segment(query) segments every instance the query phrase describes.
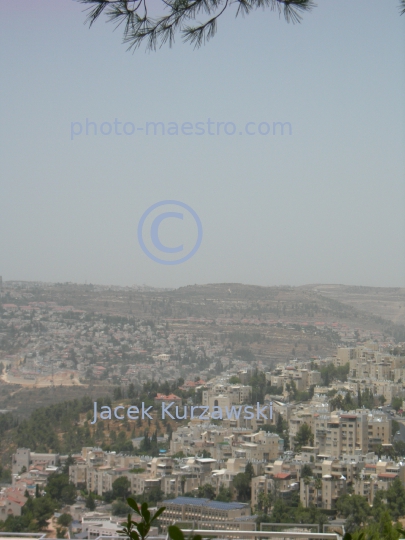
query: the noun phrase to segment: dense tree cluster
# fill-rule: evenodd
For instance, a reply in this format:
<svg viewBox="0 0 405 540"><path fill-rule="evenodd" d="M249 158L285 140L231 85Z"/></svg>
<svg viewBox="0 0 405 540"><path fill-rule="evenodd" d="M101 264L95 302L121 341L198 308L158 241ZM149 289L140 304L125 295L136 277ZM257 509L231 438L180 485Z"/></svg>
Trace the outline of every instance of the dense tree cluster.
<svg viewBox="0 0 405 540"><path fill-rule="evenodd" d="M336 379L342 382L346 382L350 367L348 362L345 365L336 367L334 364L329 364L320 368L321 377L323 385L328 386ZM318 367L315 363L314 368Z"/></svg>
<svg viewBox="0 0 405 540"><path fill-rule="evenodd" d="M246 384L252 386L251 402L250 404L254 405L258 402L263 403L266 394L280 395L282 392L282 387L273 387L270 382L266 380L265 373L256 369L255 369L252 375L249 379Z"/></svg>
<svg viewBox="0 0 405 540"><path fill-rule="evenodd" d="M377 491L371 508L366 499L360 495L346 494L340 497L337 502L336 507L340 515L346 519L346 529L350 532L358 530L360 527L364 527L366 532L366 536L378 538L387 538L387 540L394 540L398 538L396 529L392 524L405 515L405 488L397 477L390 486L387 491Z"/></svg>
<svg viewBox="0 0 405 540"><path fill-rule="evenodd" d="M333 410L340 410L347 411L354 410L358 408L364 407L368 409L373 409L376 405L376 399L371 390L367 388L362 392L358 390L357 396L354 395L349 391L344 395L340 393L335 395L330 401L331 406ZM378 402L379 404L385 401L383 399L379 399ZM402 406L402 399L401 404Z"/></svg>
<svg viewBox="0 0 405 540"><path fill-rule="evenodd" d="M74 503L77 495L75 486L69 480L68 474L65 468L63 473L54 473L49 476L45 490L42 495L37 488L36 498L29 497L22 510L22 516L8 516L5 521L0 521L0 531L5 532L39 532L47 526L47 522L57 509L65 505L69 505ZM65 523L69 518L65 513L63 520Z"/></svg>
<svg viewBox="0 0 405 540"><path fill-rule="evenodd" d="M51 451L59 453L79 452L83 446L94 446L94 439L92 438L89 426L78 426L79 414L87 412L93 408L93 400L89 397L64 402L46 407L39 408L32 413L30 417L19 424L14 437L14 442L20 447L27 447L36 452L46 452ZM107 397L98 399L100 405L106 405L111 406L111 399ZM63 440L58 435L59 432L63 432Z"/></svg>
<svg viewBox="0 0 405 540"><path fill-rule="evenodd" d="M304 508L299 499L299 492L293 491L281 498L278 492L275 490L266 494L263 493L258 496L258 505L255 509L258 516L257 523L310 523L322 525L327 522L327 516L319 509L313 506L308 508Z"/></svg>
<svg viewBox="0 0 405 540"><path fill-rule="evenodd" d="M5 432L14 427L18 425L18 420L10 413L6 413L4 414L0 414L0 439L5 433Z"/></svg>

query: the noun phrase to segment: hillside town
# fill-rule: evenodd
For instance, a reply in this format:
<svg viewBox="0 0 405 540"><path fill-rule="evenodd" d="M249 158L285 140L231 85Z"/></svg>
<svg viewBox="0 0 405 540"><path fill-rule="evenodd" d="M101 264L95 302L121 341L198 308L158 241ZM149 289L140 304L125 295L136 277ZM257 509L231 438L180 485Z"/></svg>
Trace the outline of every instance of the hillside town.
<svg viewBox="0 0 405 540"><path fill-rule="evenodd" d="M268 371L278 363L289 362L295 358L319 358L320 348L333 350L332 344L346 344L350 346L369 340L378 342L380 347L389 348L394 346L394 340L387 335L374 322L372 329L328 317L323 321L316 318L313 303L281 303L277 300L269 313L251 317L241 315L241 311L252 312L252 302L228 299L219 301L212 300L209 310L215 317L196 317L174 318L163 314L187 310L189 304L201 309L200 302L173 302L156 294L148 304L159 306L162 316L148 319L131 316L101 314L48 300L44 301L33 300L35 294L20 284L12 283L6 286L0 299L2 312L0 320L0 368L4 382L31 387L41 387L59 385L81 386L92 382L98 384L140 385L149 380L160 381L174 381L181 377L186 380L196 373L205 381L229 368L241 369L252 368ZM99 287L96 291L107 295L115 293L114 289ZM255 354L249 353L244 343L255 343ZM118 296L120 303L126 302L126 296ZM146 311L146 299L139 300ZM281 344L281 349L275 355L273 350Z"/></svg>
<svg viewBox="0 0 405 540"><path fill-rule="evenodd" d="M341 500L348 496L361 496L371 508L377 496L381 498L399 485L405 487L405 427L402 422L405 376L405 356L393 355L376 342L366 342L355 347L338 347L335 355L321 359L295 360L288 364L276 365L273 370L262 374L271 390L259 404L254 396L255 386L250 385L252 369L231 362L224 371L207 380L185 381L182 387L198 390L201 400L198 406L221 409L223 420L193 418L181 421L156 438L157 455L148 455L145 443L149 436L132 438L133 450L121 453L96 447L82 447L81 452L68 455L35 452L27 448L18 448L12 457L12 484L0 491L0 515L20 516L27 499L47 490L49 479L64 469L74 493L64 511L72 516L71 532L78 538L92 538L105 534L115 534L119 528L117 516L126 509L123 500L128 494L168 508L159 525L164 528L176 521L190 521L195 527L228 528L230 523L242 530L253 530L271 511L278 499L286 501L297 500L304 509L314 508L326 512L331 526L342 527ZM258 416L247 419L236 413L246 404L272 405L271 419ZM155 403L175 402L183 409L194 400L156 392ZM81 425L88 425L89 415L82 415ZM230 418L228 412L231 408L236 414Z"/></svg>

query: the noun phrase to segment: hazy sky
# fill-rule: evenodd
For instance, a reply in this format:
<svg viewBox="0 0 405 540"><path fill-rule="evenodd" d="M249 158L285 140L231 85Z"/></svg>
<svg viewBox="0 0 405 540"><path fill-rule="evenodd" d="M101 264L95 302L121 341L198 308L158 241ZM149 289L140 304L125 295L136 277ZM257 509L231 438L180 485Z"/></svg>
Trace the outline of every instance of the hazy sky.
<svg viewBox="0 0 405 540"><path fill-rule="evenodd" d="M147 54L143 48L131 55L121 43L121 31L101 20L90 30L84 24L83 6L72 0L0 0L1 97L0 272L4 279L86 282L123 285L142 284L164 287L217 282L239 282L264 285L331 283L405 287L405 16L399 17L398 0L319 0L319 6L298 25L290 25L268 9L235 20L233 10L219 21L217 36L198 51L178 39L175 46ZM139 245L137 228L146 209L165 199L179 201L192 208L202 222L202 243L194 256L180 265L164 265L148 258ZM173 212L154 227L163 246L179 249L174 253L159 254L172 261L181 247L188 254L197 240L198 226L186 209L164 204L146 218L143 231L146 248L158 255L150 239L153 219L162 212ZM164 122L165 135L150 133L146 135L146 122ZM186 122L184 132L196 131L196 122L205 122L205 134L181 134L181 125ZM278 125L273 136L273 122L289 122L282 136ZM86 120L97 123L97 136L91 125L86 136ZM134 128L134 135L119 135L125 122L128 134ZM177 124L179 135L166 133ZM208 118L213 123L207 133Z"/></svg>

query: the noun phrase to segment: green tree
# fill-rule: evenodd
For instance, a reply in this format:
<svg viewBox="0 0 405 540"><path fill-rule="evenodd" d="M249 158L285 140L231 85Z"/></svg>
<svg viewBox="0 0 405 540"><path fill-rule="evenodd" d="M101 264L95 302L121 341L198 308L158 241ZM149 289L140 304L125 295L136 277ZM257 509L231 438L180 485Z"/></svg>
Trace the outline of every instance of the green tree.
<svg viewBox="0 0 405 540"><path fill-rule="evenodd" d="M113 397L115 401L122 399L122 392L120 387L115 387L113 391Z"/></svg>
<svg viewBox="0 0 405 540"><path fill-rule="evenodd" d="M397 413L398 411L398 410L402 408L402 401L403 401L401 397L394 397L392 400L391 404L392 408L396 410Z"/></svg>
<svg viewBox="0 0 405 540"><path fill-rule="evenodd" d="M85 503L86 509L87 507L90 511L94 511L96 507L96 506L93 494L91 492L86 499Z"/></svg>
<svg viewBox="0 0 405 540"><path fill-rule="evenodd" d="M103 500L108 504L112 503L114 500L114 495L112 490L109 490L103 494Z"/></svg>
<svg viewBox="0 0 405 540"><path fill-rule="evenodd" d="M263 513L266 515L268 514L269 510L274 502L274 496L272 492L267 493L261 492L258 496L258 502L257 509L259 513Z"/></svg>
<svg viewBox="0 0 405 540"><path fill-rule="evenodd" d="M77 496L77 492L76 488L73 483L70 483L62 489L61 498L61 502L67 505L69 505L73 504L76 500Z"/></svg>
<svg viewBox="0 0 405 540"><path fill-rule="evenodd" d="M286 523L290 522L291 518L290 511L286 501L279 497L276 497L272 510L270 517L270 521L274 523Z"/></svg>
<svg viewBox="0 0 405 540"><path fill-rule="evenodd" d="M372 409L374 408L374 396L371 390L367 388L366 388L362 394L361 397L362 404L365 408Z"/></svg>
<svg viewBox="0 0 405 540"><path fill-rule="evenodd" d="M247 464L245 468L245 472L248 476L250 480L255 476L253 465L249 462Z"/></svg>
<svg viewBox="0 0 405 540"><path fill-rule="evenodd" d="M212 485L208 484L204 484L204 485L199 487L198 490L198 496L203 498L214 499L215 495L215 491Z"/></svg>
<svg viewBox="0 0 405 540"><path fill-rule="evenodd" d="M401 530L398 525L394 526L392 522L392 518L387 510L383 510L378 521L368 524L368 525L357 530L353 533L346 533L342 540L398 540L404 537L405 531Z"/></svg>
<svg viewBox="0 0 405 540"><path fill-rule="evenodd" d="M314 484L314 488L316 489L317 493L317 501L320 501L321 498L320 493L322 489L322 479L320 478L316 478Z"/></svg>
<svg viewBox="0 0 405 540"><path fill-rule="evenodd" d="M62 473L67 474L69 474L69 468L70 466L75 464L75 461L71 454L70 452L64 464L62 471Z"/></svg>
<svg viewBox="0 0 405 540"><path fill-rule="evenodd" d="M128 387L128 398L132 399L136 396L135 387L133 383L130 383Z"/></svg>
<svg viewBox="0 0 405 540"><path fill-rule="evenodd" d="M386 502L385 500L386 492L382 490L378 490L375 495L374 497L372 510L372 514L375 521L378 522L380 521L382 515L386 510Z"/></svg>
<svg viewBox="0 0 405 540"><path fill-rule="evenodd" d="M71 515L67 513L64 513L60 515L57 520L58 524L64 527L68 527L72 521L72 519L73 519Z"/></svg>
<svg viewBox="0 0 405 540"><path fill-rule="evenodd" d="M42 497L38 499L29 499L26 503L23 510L23 514L28 517L35 521L39 530L41 530L48 525L47 521L48 521L55 511L58 505L57 501L53 500L47 495L46 497Z"/></svg>
<svg viewBox="0 0 405 540"><path fill-rule="evenodd" d="M313 444L313 435L310 427L307 423L303 423L298 430L297 434L294 439L294 446L295 450L300 451L303 446L307 446L309 444Z"/></svg>
<svg viewBox="0 0 405 540"><path fill-rule="evenodd" d="M301 470L301 477L311 477L313 474L311 466L308 464L304 464Z"/></svg>
<svg viewBox="0 0 405 540"><path fill-rule="evenodd" d="M286 383L286 389L289 394L289 398L290 400L294 400L297 399L297 390L296 383L292 380L289 381L291 382Z"/></svg>
<svg viewBox="0 0 405 540"><path fill-rule="evenodd" d="M122 500L117 500L119 501L115 501L112 505L112 515L117 516L123 515L127 515L131 510L127 503Z"/></svg>
<svg viewBox="0 0 405 540"><path fill-rule="evenodd" d="M131 484L129 480L126 476L124 476L117 478L112 484L113 497L115 499L119 498L124 499L129 495L130 489Z"/></svg>
<svg viewBox="0 0 405 540"><path fill-rule="evenodd" d="M385 510L380 517L379 521L376 527L376 533L375 537L380 539L389 540L397 540L400 536L397 529L393 525L392 521L392 517L389 512L390 511Z"/></svg>
<svg viewBox="0 0 405 540"><path fill-rule="evenodd" d="M57 539L61 539L66 538L67 529L63 527L59 526L57 526L56 529L56 537Z"/></svg>
<svg viewBox="0 0 405 540"><path fill-rule="evenodd" d="M231 502L232 500L232 494L230 489L229 488L225 488L225 486L221 485L219 489L218 494L215 500L223 502Z"/></svg>
<svg viewBox="0 0 405 540"><path fill-rule="evenodd" d="M398 518L405 516L405 489L402 484L399 478L395 478L386 493L387 506L391 516L393 520L398 520Z"/></svg>
<svg viewBox="0 0 405 540"><path fill-rule="evenodd" d="M154 506L159 502L163 500L164 496L163 492L159 486L156 486L152 488L152 489L148 491L146 495L147 501L148 502Z"/></svg>
<svg viewBox="0 0 405 540"><path fill-rule="evenodd" d="M371 510L366 498L362 496L346 494L340 497L339 497L336 503L336 508L340 515L342 515L346 520L346 530L349 532L353 531L366 524L371 514Z"/></svg>
<svg viewBox="0 0 405 540"><path fill-rule="evenodd" d="M237 500L241 502L245 502L249 500L251 496L250 479L248 474L244 473L239 473L233 478L232 483L233 487L237 490Z"/></svg>
<svg viewBox="0 0 405 540"><path fill-rule="evenodd" d="M68 474L63 474L53 473L49 476L47 484L46 489L47 494L49 494L51 498L69 505L74 503L76 499L77 495L76 489L73 483L72 484L69 480Z"/></svg>
<svg viewBox="0 0 405 540"><path fill-rule="evenodd" d="M395 441L393 444L393 446L396 456L400 457L404 457L405 455L405 442L401 441Z"/></svg>

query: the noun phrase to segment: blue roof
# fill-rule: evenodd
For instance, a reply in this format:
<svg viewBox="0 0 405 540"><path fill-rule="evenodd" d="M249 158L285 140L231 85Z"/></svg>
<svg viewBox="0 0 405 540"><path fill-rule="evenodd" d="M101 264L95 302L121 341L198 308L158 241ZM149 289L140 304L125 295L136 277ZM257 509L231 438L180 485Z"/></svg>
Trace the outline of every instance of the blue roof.
<svg viewBox="0 0 405 540"><path fill-rule="evenodd" d="M176 498L163 501L164 505L176 504L183 505L187 504L191 505L200 506L204 506L220 510L225 510L238 509L243 508L248 506L248 503L233 502L229 502L213 501L209 499L205 498L181 497Z"/></svg>

